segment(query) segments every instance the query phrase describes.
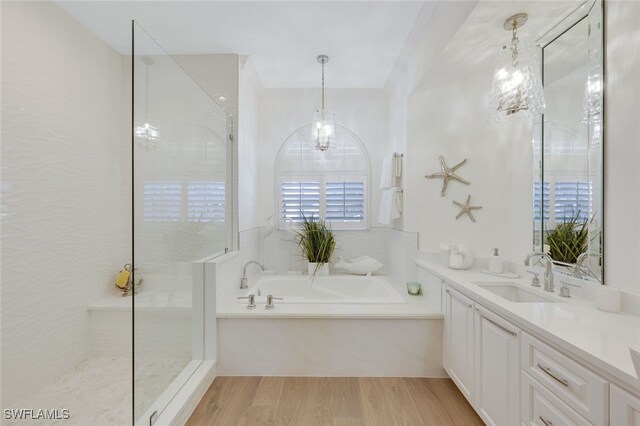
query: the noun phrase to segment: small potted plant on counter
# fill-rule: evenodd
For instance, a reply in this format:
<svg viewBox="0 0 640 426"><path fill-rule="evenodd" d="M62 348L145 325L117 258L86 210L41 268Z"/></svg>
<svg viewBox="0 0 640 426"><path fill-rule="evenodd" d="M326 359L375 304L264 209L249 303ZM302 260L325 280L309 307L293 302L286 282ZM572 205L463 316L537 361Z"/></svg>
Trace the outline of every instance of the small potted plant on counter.
<svg viewBox="0 0 640 426"><path fill-rule="evenodd" d="M335 248L335 239L333 233L324 220L316 219L312 216L309 218L303 216L303 220L300 225L300 229L295 231L295 240L302 251L303 256L309 261L308 268L308 272L310 276L317 275L329 275L329 270L328 265Z"/></svg>

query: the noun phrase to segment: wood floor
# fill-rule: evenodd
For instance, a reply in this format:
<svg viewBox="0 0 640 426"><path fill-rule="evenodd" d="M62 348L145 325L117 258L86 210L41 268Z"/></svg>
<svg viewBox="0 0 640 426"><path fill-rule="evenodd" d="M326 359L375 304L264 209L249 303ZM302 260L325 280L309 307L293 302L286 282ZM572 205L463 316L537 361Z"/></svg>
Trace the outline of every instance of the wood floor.
<svg viewBox="0 0 640 426"><path fill-rule="evenodd" d="M217 377L188 421L187 426L214 425L248 425L252 426L269 425L322 425L333 426L378 425L382 426L409 425L482 425L483 423L450 379L396 378L321 378L299 377Z"/></svg>

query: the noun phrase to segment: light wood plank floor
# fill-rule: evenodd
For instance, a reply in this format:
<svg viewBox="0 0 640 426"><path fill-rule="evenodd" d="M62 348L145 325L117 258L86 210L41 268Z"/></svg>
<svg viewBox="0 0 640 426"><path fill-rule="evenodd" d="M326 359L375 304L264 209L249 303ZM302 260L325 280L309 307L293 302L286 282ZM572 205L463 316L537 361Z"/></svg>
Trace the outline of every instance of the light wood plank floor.
<svg viewBox="0 0 640 426"><path fill-rule="evenodd" d="M396 378L322 378L300 377L217 377L188 421L187 426L216 425L244 425L251 426L272 425L279 426L290 425L365 426L422 425L482 425L483 423L450 379Z"/></svg>

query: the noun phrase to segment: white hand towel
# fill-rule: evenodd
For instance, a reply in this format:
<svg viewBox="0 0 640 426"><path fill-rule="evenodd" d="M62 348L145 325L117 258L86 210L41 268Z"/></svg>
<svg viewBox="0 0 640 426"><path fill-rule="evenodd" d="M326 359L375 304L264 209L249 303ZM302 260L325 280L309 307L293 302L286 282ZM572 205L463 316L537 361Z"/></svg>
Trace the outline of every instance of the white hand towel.
<svg viewBox="0 0 640 426"><path fill-rule="evenodd" d="M395 187L384 190L381 197L379 214L378 219L378 223L386 225L390 225L392 220L396 220L401 216L402 208L402 189Z"/></svg>
<svg viewBox="0 0 640 426"><path fill-rule="evenodd" d="M400 187L392 188L394 191L392 198L393 202L391 212L391 220L395 220L400 218L403 210L403 191Z"/></svg>
<svg viewBox="0 0 640 426"><path fill-rule="evenodd" d="M390 188L394 186L394 177L393 163L391 157L385 157L383 160L382 165L380 181L380 188Z"/></svg>

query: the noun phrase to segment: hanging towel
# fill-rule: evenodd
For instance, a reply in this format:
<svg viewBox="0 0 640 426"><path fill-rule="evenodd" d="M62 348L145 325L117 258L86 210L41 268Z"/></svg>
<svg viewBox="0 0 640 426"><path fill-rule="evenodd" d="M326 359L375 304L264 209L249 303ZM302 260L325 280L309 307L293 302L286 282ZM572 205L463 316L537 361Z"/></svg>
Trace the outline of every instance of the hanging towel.
<svg viewBox="0 0 640 426"><path fill-rule="evenodd" d="M383 191L381 199L378 219L378 223L386 225L390 225L392 220L400 218L402 211L402 188L394 187Z"/></svg>
<svg viewBox="0 0 640 426"><path fill-rule="evenodd" d="M385 157L383 160L382 165L380 183L380 188L384 189L387 188L392 188L394 185L394 176L393 163L391 157Z"/></svg>

